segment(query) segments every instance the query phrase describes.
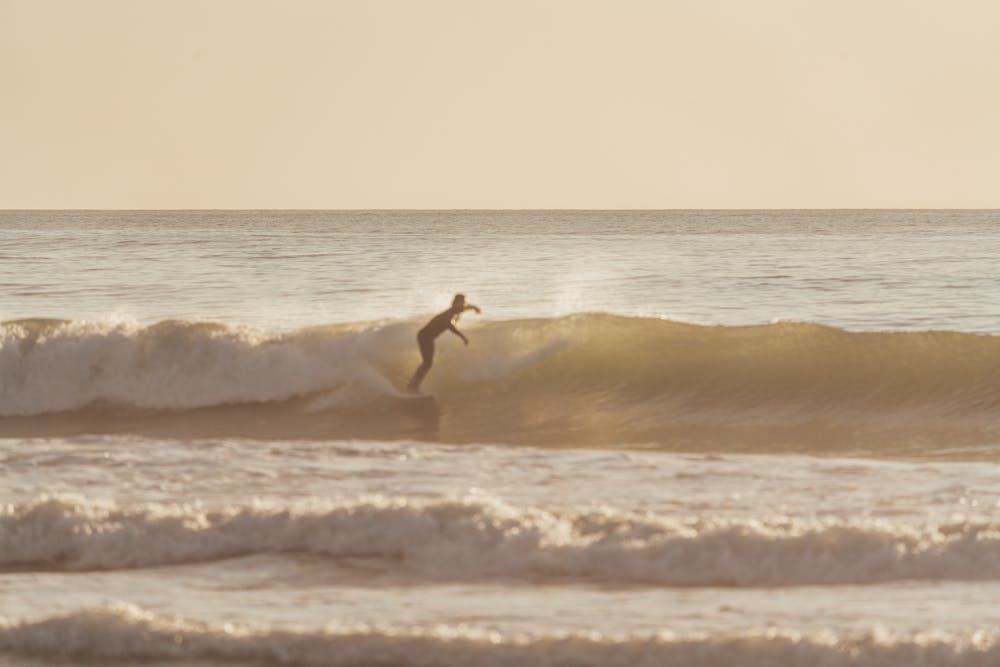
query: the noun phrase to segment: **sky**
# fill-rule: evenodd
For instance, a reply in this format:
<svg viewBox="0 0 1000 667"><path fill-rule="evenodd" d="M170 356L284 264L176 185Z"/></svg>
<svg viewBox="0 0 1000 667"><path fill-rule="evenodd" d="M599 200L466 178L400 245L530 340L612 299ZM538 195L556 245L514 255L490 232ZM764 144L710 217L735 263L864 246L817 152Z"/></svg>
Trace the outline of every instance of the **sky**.
<svg viewBox="0 0 1000 667"><path fill-rule="evenodd" d="M1000 2L987 0L0 0L0 208L333 208L1000 208Z"/></svg>

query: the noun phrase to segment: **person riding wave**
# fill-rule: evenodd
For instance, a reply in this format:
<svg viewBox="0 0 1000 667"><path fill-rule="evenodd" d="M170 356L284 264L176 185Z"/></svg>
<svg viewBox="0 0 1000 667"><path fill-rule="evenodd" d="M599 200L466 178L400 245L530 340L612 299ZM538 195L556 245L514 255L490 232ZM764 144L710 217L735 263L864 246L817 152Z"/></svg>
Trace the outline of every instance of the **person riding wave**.
<svg viewBox="0 0 1000 667"><path fill-rule="evenodd" d="M432 365L435 350L434 345L435 339L448 329L462 339L466 346L469 340L455 327L454 323L465 310L474 310L477 314L481 314L481 309L474 305L466 303L466 298L464 294L456 294L450 308L433 317L417 334L417 338L422 360L408 384L409 391L417 392L421 383Z"/></svg>

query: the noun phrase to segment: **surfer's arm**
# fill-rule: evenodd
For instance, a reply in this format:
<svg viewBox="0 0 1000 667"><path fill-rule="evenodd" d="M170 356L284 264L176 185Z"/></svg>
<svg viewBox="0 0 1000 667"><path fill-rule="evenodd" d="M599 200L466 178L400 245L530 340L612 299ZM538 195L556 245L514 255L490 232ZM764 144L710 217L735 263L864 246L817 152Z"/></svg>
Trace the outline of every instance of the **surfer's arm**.
<svg viewBox="0 0 1000 667"><path fill-rule="evenodd" d="M453 324L449 324L448 329L462 339L465 344L468 345L468 340Z"/></svg>
<svg viewBox="0 0 1000 667"><path fill-rule="evenodd" d="M467 304L464 309L465 310L474 310L477 314L481 314L481 309L477 306L471 304Z"/></svg>

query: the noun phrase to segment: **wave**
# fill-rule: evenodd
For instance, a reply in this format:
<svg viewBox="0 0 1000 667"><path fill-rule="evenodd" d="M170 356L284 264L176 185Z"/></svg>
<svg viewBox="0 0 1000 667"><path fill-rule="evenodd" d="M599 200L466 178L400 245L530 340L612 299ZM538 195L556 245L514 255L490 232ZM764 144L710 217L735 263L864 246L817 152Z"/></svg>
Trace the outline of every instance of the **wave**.
<svg viewBox="0 0 1000 667"><path fill-rule="evenodd" d="M968 667L996 665L1000 658L1000 638L993 632L954 634L940 632L896 635L880 630L840 635L831 632L811 634L773 628L736 634L679 635L669 632L604 635L599 632L513 635L470 627L398 628L331 623L322 629L279 629L231 622L215 623L155 614L130 604L121 603L33 620L0 618L0 651L35 657L81 660L183 661L202 660L223 663L322 665L439 665L443 667L485 664L501 666L571 665L611 667L640 664L689 665L778 664L790 667L819 665L860 667L910 664Z"/></svg>
<svg viewBox="0 0 1000 667"><path fill-rule="evenodd" d="M187 437L364 438L582 446L646 445L673 450L826 451L907 455L1000 445L1000 340L998 336L946 331L902 332L852 332L810 323L778 323L755 326L703 326L656 319L588 313L556 318L469 323L470 347L444 335L425 389L437 397L437 405L419 408L400 391L419 360L414 335L420 321L398 321L330 325L283 332L204 322L165 321L151 326L35 319L0 324L0 436L63 435L88 432L130 432Z"/></svg>
<svg viewBox="0 0 1000 667"><path fill-rule="evenodd" d="M534 507L519 508L491 499L473 498L427 501L398 498L374 498L296 506L258 504L212 510L182 505L150 505L134 508L71 498L52 498L0 508L0 570L107 570L212 561L256 554L306 554L321 558L382 561L387 570L419 580L566 580L618 585L707 586L774 586L864 583L920 579L947 580L1000 580L1000 523L986 519L912 525L878 520L802 519L778 516L768 520L740 520L709 517L674 517L612 510L557 511Z"/></svg>

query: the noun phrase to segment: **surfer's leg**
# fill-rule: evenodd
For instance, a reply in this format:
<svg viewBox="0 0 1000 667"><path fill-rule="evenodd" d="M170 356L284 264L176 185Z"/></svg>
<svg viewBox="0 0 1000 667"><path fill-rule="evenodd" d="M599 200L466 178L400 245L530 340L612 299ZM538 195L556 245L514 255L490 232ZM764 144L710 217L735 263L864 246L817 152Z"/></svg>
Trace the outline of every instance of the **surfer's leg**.
<svg viewBox="0 0 1000 667"><path fill-rule="evenodd" d="M423 339L418 336L418 341L422 358L422 362L415 372L407 387L413 391L417 391L421 382L431 367L434 355L434 344L433 339Z"/></svg>

